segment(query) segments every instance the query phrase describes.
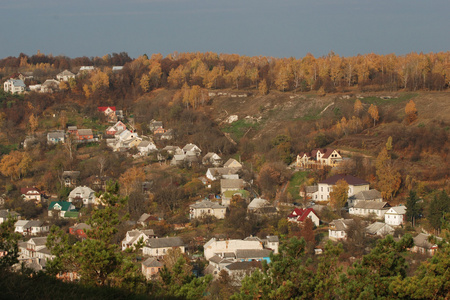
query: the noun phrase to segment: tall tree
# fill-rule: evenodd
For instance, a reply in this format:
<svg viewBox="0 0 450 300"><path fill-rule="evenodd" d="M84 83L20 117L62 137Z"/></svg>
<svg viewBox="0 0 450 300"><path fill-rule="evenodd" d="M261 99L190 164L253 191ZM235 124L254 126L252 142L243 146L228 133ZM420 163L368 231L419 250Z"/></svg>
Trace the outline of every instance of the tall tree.
<svg viewBox="0 0 450 300"><path fill-rule="evenodd" d="M413 100L411 99L407 104L405 107L406 120L408 124L409 124L416 120L417 118L417 111L416 106Z"/></svg>
<svg viewBox="0 0 450 300"><path fill-rule="evenodd" d="M401 176L399 172L395 170L391 159L387 150L384 146L382 150L378 155L376 163L376 173L378 180L378 186L385 200L392 200L395 195L398 191L400 187L401 183Z"/></svg>
<svg viewBox="0 0 450 300"><path fill-rule="evenodd" d="M332 190L330 193L330 203L334 210L335 210L340 216L342 207L344 207L348 199L348 192L349 186L347 182L345 180L341 179L342 180L337 181Z"/></svg>
<svg viewBox="0 0 450 300"><path fill-rule="evenodd" d="M420 216L420 207L418 202L419 200L415 191L411 190L408 197L406 205L407 209L406 212L406 216L407 220L411 221L412 227L413 225L414 228L416 219Z"/></svg>
<svg viewBox="0 0 450 300"><path fill-rule="evenodd" d="M358 99L356 99L354 105L354 111L355 115L359 117L363 109L363 107L362 102Z"/></svg>
<svg viewBox="0 0 450 300"><path fill-rule="evenodd" d="M376 105L371 104L368 110L368 112L373 120L374 122L374 127L375 125L377 120L378 122L379 118L379 113L378 109Z"/></svg>

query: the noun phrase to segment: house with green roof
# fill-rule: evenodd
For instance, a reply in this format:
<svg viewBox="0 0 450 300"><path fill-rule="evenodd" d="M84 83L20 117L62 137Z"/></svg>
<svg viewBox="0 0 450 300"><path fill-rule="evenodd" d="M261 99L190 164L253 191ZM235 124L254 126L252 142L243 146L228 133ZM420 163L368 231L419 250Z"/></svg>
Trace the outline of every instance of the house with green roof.
<svg viewBox="0 0 450 300"><path fill-rule="evenodd" d="M49 206L48 211L48 216L51 217L57 215L58 215L63 218L66 217L66 214L69 213L67 217L74 217L72 216L75 211L76 215L77 218L78 214L78 213L75 207L72 203L65 201L52 201Z"/></svg>

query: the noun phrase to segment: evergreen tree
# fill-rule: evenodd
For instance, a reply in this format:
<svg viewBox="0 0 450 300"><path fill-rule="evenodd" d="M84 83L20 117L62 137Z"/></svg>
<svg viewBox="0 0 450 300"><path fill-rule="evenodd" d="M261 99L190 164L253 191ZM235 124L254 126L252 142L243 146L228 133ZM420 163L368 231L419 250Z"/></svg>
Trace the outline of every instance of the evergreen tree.
<svg viewBox="0 0 450 300"><path fill-rule="evenodd" d="M415 222L416 220L420 215L420 208L418 203L418 199L419 200L415 191L411 190L408 197L406 205L407 209L406 212L406 216L407 220L411 221L413 227L415 226Z"/></svg>

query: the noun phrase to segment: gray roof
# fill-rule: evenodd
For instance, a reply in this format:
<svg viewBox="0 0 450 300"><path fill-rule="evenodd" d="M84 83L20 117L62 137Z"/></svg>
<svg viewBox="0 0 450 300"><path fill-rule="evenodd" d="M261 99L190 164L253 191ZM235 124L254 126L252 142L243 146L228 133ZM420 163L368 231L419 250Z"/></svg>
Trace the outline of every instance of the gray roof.
<svg viewBox="0 0 450 300"><path fill-rule="evenodd" d="M0 218L8 218L8 216L15 217L20 215L17 212L13 211L4 210L0 210Z"/></svg>
<svg viewBox="0 0 450 300"><path fill-rule="evenodd" d="M219 255L215 255L213 256L208 260L214 263L218 264L224 259L218 256Z"/></svg>
<svg viewBox="0 0 450 300"><path fill-rule="evenodd" d="M154 248L160 248L175 247L179 247L184 246L184 243L182 239L178 237L167 237L165 238L161 238L149 239L147 242L147 247Z"/></svg>
<svg viewBox="0 0 450 300"><path fill-rule="evenodd" d="M330 225L334 225L336 231L346 231L349 226L355 223L353 219L339 219L337 220L332 220L334 221L330 222Z"/></svg>
<svg viewBox="0 0 450 300"><path fill-rule="evenodd" d="M75 230L82 230L80 229L87 230L91 230L92 228L91 226L85 223L80 223L78 224L73 226L72 228Z"/></svg>
<svg viewBox="0 0 450 300"><path fill-rule="evenodd" d="M74 76L76 75L68 70L65 70L60 73L56 75L58 76Z"/></svg>
<svg viewBox="0 0 450 300"><path fill-rule="evenodd" d="M382 209L386 209L390 206L389 205L387 202L373 201L361 201L357 203L356 203L354 207L354 208L365 209L375 209L379 210Z"/></svg>
<svg viewBox="0 0 450 300"><path fill-rule="evenodd" d="M427 240L429 239L431 235L422 233L420 233L415 237L413 238L415 246L427 249L431 249L431 248L436 245L431 243ZM441 238L437 237L435 238L438 240L442 240Z"/></svg>
<svg viewBox="0 0 450 300"><path fill-rule="evenodd" d="M236 259L249 259L260 258L269 257L272 252L271 250L265 249L237 249L236 252Z"/></svg>
<svg viewBox="0 0 450 300"><path fill-rule="evenodd" d="M63 178L73 178L75 179L79 177L80 173L80 171L64 171L62 175Z"/></svg>
<svg viewBox="0 0 450 300"><path fill-rule="evenodd" d="M318 191L318 186L316 185L312 186L306 186L305 188L305 192L308 193L313 193Z"/></svg>
<svg viewBox="0 0 450 300"><path fill-rule="evenodd" d="M269 242L279 242L279 237L277 236L267 236L268 243Z"/></svg>
<svg viewBox="0 0 450 300"><path fill-rule="evenodd" d="M191 204L190 207L193 208L213 208L211 209L225 208L225 207L215 202L214 202L207 200L203 200L201 201L194 203L196 204Z"/></svg>
<svg viewBox="0 0 450 300"><path fill-rule="evenodd" d="M224 167L222 168L210 168L208 169L213 176L224 175L235 174L240 170L233 168L228 168Z"/></svg>
<svg viewBox="0 0 450 300"><path fill-rule="evenodd" d="M93 135L92 129L78 129L78 135Z"/></svg>
<svg viewBox="0 0 450 300"><path fill-rule="evenodd" d="M18 86L22 87L26 87L25 83L22 80L18 79L11 79L9 80L14 86L18 87Z"/></svg>
<svg viewBox="0 0 450 300"><path fill-rule="evenodd" d="M401 214L406 214L406 210L408 209L404 206L397 206L395 207L391 207L391 209L392 209L398 214L403 215Z"/></svg>
<svg viewBox="0 0 450 300"><path fill-rule="evenodd" d="M220 180L221 188L224 189L224 188L231 189L242 189L244 186L244 180L242 179L222 179Z"/></svg>
<svg viewBox="0 0 450 300"><path fill-rule="evenodd" d="M366 232L369 234L375 235L376 234L381 233L382 235L391 234L394 232L394 228L393 228L387 224L380 222L376 222L366 227Z"/></svg>
<svg viewBox="0 0 450 300"><path fill-rule="evenodd" d="M163 264L156 259L154 258L149 258L145 260L142 264L147 267L163 267Z"/></svg>
<svg viewBox="0 0 450 300"><path fill-rule="evenodd" d="M256 198L252 200L248 206L248 209L257 209L265 207L271 206L270 202L268 200L260 198Z"/></svg>
<svg viewBox="0 0 450 300"><path fill-rule="evenodd" d="M257 261L245 261L241 262L236 262L231 264L225 267L231 271L238 271L242 270L243 271L252 269L257 268L261 269L262 267L262 266L261 262Z"/></svg>
<svg viewBox="0 0 450 300"><path fill-rule="evenodd" d="M238 161L232 158L230 158L224 165L224 167L228 167L230 165L235 162L239 163L241 165Z"/></svg>
<svg viewBox="0 0 450 300"><path fill-rule="evenodd" d="M349 197L350 200L370 200L381 199L382 197L381 193L375 189L371 189L367 191L363 191L356 193L356 194Z"/></svg>
<svg viewBox="0 0 450 300"><path fill-rule="evenodd" d="M47 237L34 237L36 238L32 238L28 241L30 242L33 241L36 246L38 246L45 245L47 241Z"/></svg>
<svg viewBox="0 0 450 300"><path fill-rule="evenodd" d="M48 138L51 139L56 138L60 139L65 137L65 132L60 130L56 130L58 131L49 132L47 135Z"/></svg>

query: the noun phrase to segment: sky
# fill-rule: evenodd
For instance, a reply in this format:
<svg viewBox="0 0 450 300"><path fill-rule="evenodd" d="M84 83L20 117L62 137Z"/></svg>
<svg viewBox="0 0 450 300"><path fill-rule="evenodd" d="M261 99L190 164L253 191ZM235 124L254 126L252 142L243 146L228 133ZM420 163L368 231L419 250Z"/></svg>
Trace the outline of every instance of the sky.
<svg viewBox="0 0 450 300"><path fill-rule="evenodd" d="M31 56L39 51L46 54L63 55L73 58L83 56L92 57L115 53L126 52L133 58L146 54L160 53L164 56L174 52L212 52L253 56L292 57L300 58L310 53L317 57L325 55L331 51L345 57L369 53L402 55L413 52L438 52L450 50L450 0L243 0L65 0L0 0L0 58L18 56L21 52Z"/></svg>

